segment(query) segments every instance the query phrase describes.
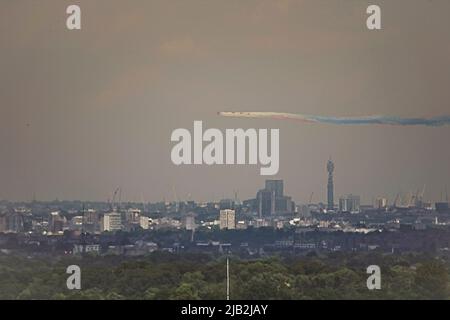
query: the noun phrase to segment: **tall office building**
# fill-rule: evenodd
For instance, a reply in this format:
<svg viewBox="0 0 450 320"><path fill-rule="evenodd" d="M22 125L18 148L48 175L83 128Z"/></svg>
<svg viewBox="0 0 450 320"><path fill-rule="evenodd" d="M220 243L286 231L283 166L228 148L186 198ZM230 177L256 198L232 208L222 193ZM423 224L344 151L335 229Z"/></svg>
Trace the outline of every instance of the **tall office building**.
<svg viewBox="0 0 450 320"><path fill-rule="evenodd" d="M53 234L56 234L62 232L64 228L64 226L66 222L66 218L62 216L61 215L59 211L54 211L56 212L51 212L49 219L49 229L48 231Z"/></svg>
<svg viewBox="0 0 450 320"><path fill-rule="evenodd" d="M125 221L127 224L131 224L136 223L134 224L139 224L141 215L141 211L140 209L130 208L125 213Z"/></svg>
<svg viewBox="0 0 450 320"><path fill-rule="evenodd" d="M328 160L327 167L328 175L327 194L327 209L329 210L333 210L334 208L334 191L333 178L334 164L331 159Z"/></svg>
<svg viewBox="0 0 450 320"><path fill-rule="evenodd" d="M227 209L223 210L220 210L220 229L235 229L235 210L232 210Z"/></svg>
<svg viewBox="0 0 450 320"><path fill-rule="evenodd" d="M375 208L378 209L385 209L387 206L387 199L385 198L380 197L375 200Z"/></svg>
<svg viewBox="0 0 450 320"><path fill-rule="evenodd" d="M145 230L149 229L149 218L145 216L140 216L140 219L139 224L141 228Z"/></svg>
<svg viewBox="0 0 450 320"><path fill-rule="evenodd" d="M108 231L112 232L121 230L122 228L122 221L121 214L116 212L112 212L104 215L103 222L103 231Z"/></svg>
<svg viewBox="0 0 450 320"><path fill-rule="evenodd" d="M84 232L92 233L96 233L101 232L101 227L100 218L101 218L100 214L96 211L92 209L88 209L83 215L84 216L83 221L83 226Z"/></svg>
<svg viewBox="0 0 450 320"><path fill-rule="evenodd" d="M234 209L235 205L234 200L232 199L221 199L219 203L219 208L220 210L229 209Z"/></svg>
<svg viewBox="0 0 450 320"><path fill-rule="evenodd" d="M295 211L295 205L290 196L284 196L284 187L283 180L265 180L265 188L258 191L256 197L253 207L257 210L259 218L267 217L272 215L281 214L291 213Z"/></svg>
<svg viewBox="0 0 450 320"><path fill-rule="evenodd" d="M257 207L258 215L260 218L273 215L275 212L275 192L265 189L263 189L258 191L256 198L256 203Z"/></svg>
<svg viewBox="0 0 450 320"><path fill-rule="evenodd" d="M360 197L355 195L350 194L339 199L339 210L342 212L356 213L360 212Z"/></svg>
<svg viewBox="0 0 450 320"><path fill-rule="evenodd" d="M283 191L284 187L283 184L283 180L266 180L265 183L265 189L271 191L275 193L275 197L279 198L283 197Z"/></svg>
<svg viewBox="0 0 450 320"><path fill-rule="evenodd" d="M194 214L188 214L185 218L185 229L189 231L192 231L196 229L195 216Z"/></svg>
<svg viewBox="0 0 450 320"><path fill-rule="evenodd" d="M22 214L21 214L17 212L9 212L5 213L0 213L0 232L17 233L22 232L24 229L24 223Z"/></svg>

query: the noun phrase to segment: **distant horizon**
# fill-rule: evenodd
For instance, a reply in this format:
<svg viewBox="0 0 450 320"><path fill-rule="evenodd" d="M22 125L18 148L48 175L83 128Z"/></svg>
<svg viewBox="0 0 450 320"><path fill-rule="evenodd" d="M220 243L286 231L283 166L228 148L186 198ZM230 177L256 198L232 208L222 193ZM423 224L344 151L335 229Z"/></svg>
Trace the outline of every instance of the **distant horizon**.
<svg viewBox="0 0 450 320"><path fill-rule="evenodd" d="M29 203L38 202L49 203L57 201L60 202L70 202L93 203L102 203L106 204L110 202L109 198L104 200L96 199L84 199L66 198L40 199L37 195L35 199L8 199L0 198L0 202L21 203ZM172 197L163 198L161 199L143 200L122 199L120 203L131 203L135 204L150 203L159 203L164 202L168 203L193 201L197 203L219 202L222 200L234 200L234 196L230 195L229 197L221 197L213 199L202 199L198 200L193 198L187 199L180 199L177 201ZM363 197L357 193L350 193L335 195L335 199L334 203L337 208L340 198L349 195L361 196L361 206L372 205L377 198L383 198L387 199L388 206L392 206L397 195L392 196L380 195L372 197L369 201L363 200ZM442 199L440 198L431 199L424 196L424 202L433 204L439 202L449 202L444 191L442 194ZM243 201L255 198L258 190L264 188L261 186L255 190L255 196L241 197L238 195L237 200ZM296 200L290 193L285 191L285 196L291 196L296 205L307 205L310 203ZM405 192L403 193L399 193L400 201L403 201L405 197L414 195L414 192ZM322 199L321 201L314 200L309 204L327 204L327 199Z"/></svg>

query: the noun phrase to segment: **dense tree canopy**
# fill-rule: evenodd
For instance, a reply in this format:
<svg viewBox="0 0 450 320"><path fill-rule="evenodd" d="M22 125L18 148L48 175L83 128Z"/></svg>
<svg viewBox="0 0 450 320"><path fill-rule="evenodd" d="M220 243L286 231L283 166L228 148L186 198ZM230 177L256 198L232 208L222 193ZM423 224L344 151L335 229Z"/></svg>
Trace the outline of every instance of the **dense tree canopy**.
<svg viewBox="0 0 450 320"><path fill-rule="evenodd" d="M201 254L185 254L154 253L147 256L134 258L121 256L49 257L34 257L0 256L0 299L197 299L226 299L226 266L224 257ZM449 261L430 257L415 255L350 254L338 253L322 257L313 255L305 257L274 257L251 260L243 260L236 257L230 257L231 275L231 299L450 299ZM73 264L81 267L82 290L68 290L66 286L66 267ZM376 264L381 267L382 285L381 290L368 290L366 284L367 276L366 269L369 264Z"/></svg>

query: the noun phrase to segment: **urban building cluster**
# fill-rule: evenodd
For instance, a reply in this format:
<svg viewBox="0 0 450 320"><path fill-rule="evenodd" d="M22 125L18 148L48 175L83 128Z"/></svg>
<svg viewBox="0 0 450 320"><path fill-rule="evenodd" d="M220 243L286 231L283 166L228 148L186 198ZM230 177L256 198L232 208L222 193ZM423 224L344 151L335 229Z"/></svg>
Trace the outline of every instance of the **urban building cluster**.
<svg viewBox="0 0 450 320"><path fill-rule="evenodd" d="M338 242L328 243L302 241L296 242L297 235L320 232L327 234L334 232L345 238L352 238L352 234L366 234L383 231L388 232L396 232L400 230L412 230L419 231L440 229L450 231L450 213L448 199L432 204L424 200L424 189L418 191L405 197L398 195L390 205L385 197L376 197L371 205L362 205L359 195L342 195L335 204L333 175L334 165L331 159L327 162L328 179L326 203L312 203L312 194L309 203L295 204L291 197L285 194L284 180L266 180L264 187L255 192L255 198L242 201L235 195L234 199L223 199L217 202L200 203L193 201L179 201L152 203L125 203L112 201L83 203L78 201L66 201L15 203L0 201L0 247L12 243L43 248L42 244L56 244L65 251L74 254L105 251L121 254L143 254L157 250L177 251L187 247L205 249L217 246L223 249L227 247L227 243L215 240L217 232L231 235L238 238L240 231L261 229L284 230L293 234L288 237L281 236L268 244L264 238L259 240L265 247L276 248L292 247L298 250L315 250L319 248L331 248L335 250L346 247L345 243ZM170 244L162 241L164 230L178 232L188 237L188 244L178 243L175 238ZM133 239L132 243L123 243L124 234L129 234ZM375 248L382 245L374 243ZM443 243L443 248L450 246ZM239 246L246 244L244 240Z"/></svg>

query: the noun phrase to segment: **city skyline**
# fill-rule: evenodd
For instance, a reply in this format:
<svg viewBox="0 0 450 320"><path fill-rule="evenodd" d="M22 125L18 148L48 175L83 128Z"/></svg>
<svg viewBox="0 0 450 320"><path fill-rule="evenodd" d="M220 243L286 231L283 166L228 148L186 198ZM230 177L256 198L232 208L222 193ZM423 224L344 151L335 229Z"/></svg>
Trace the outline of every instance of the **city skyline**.
<svg viewBox="0 0 450 320"><path fill-rule="evenodd" d="M154 200L144 199L142 192L139 198L135 197L132 199L123 197L124 191L120 185L104 199L79 199L67 198L39 199L34 191L31 199L0 199L0 201L19 202L33 202L72 201L110 203L114 206L114 198L116 202L131 203L157 203L162 202L171 203L194 201L200 203L214 202L218 203L224 200L234 200L245 201L254 200L258 201L261 192L272 190L277 193L277 197L283 196L284 184L284 179L268 179L264 176L265 188L259 190L255 186L256 197L250 193L249 196L239 197L239 189L234 189L226 194L207 199L193 199L191 193L187 192L184 197L179 195L175 185L172 186L169 196ZM400 205L414 201L421 190L421 200L428 203L449 202L448 190L447 185L441 188L439 195L434 198L425 196L426 183L420 188L407 190L406 192L399 191L393 195L382 194L374 195L365 199L356 191L357 197L363 199L360 205L367 205L376 207L379 200L386 201L386 205L393 206ZM335 166L331 156L326 162L327 182L323 187L325 196L313 202L314 191L308 196L308 200L300 201L294 198L292 203L303 204L323 204L327 210L334 210L341 207L340 203L341 199L352 196L355 192L338 193L336 198L334 183L334 174ZM269 210L275 212L275 207ZM268 200L273 203L276 200ZM337 198L338 204L334 203ZM292 197L288 197L290 202ZM280 182L281 186L276 185Z"/></svg>
<svg viewBox="0 0 450 320"><path fill-rule="evenodd" d="M34 193L32 199L24 200L18 200L0 199L0 202L4 201L22 203L64 201L74 201L87 202L108 203L112 206L122 203L134 203L138 204L153 203L186 203L192 201L198 203L222 203L222 201L252 201L261 202L260 195L264 198L263 192L268 192L268 200L273 208L269 210L269 215L275 214L275 199L284 198L288 201L292 201L293 205L301 205L322 204L326 210L332 210L341 209L340 201L350 196L357 196L359 200L361 197L359 193L342 193L337 196L338 204L335 203L335 193L333 177L334 169L334 163L330 158L327 162L327 167L328 179L326 185L326 198L313 201L314 191L309 196L308 201L300 202L284 195L284 179L265 179L265 188L261 189L255 188L256 195L251 195L247 197L239 197L239 193L237 189L232 190L233 195L204 200L193 199L190 193L186 194L186 198L180 198L175 187L172 190L173 194L173 198L167 197L153 201L144 199L142 196L140 200L130 200L122 198L123 189L119 186L108 196L106 200L102 199L85 200L81 199L38 199ZM372 196L367 202L361 201L361 205L368 206L379 207L379 203L383 203L385 207L393 207L411 204L415 201L419 200L424 203L434 204L435 203L450 203L447 185L441 189L440 195L435 200L425 196L426 187L425 183L420 189L403 192L398 192L392 197L385 194L380 194L376 196ZM260 217L265 215L259 213ZM256 210L261 212L261 208ZM274 199L270 200L271 196Z"/></svg>

